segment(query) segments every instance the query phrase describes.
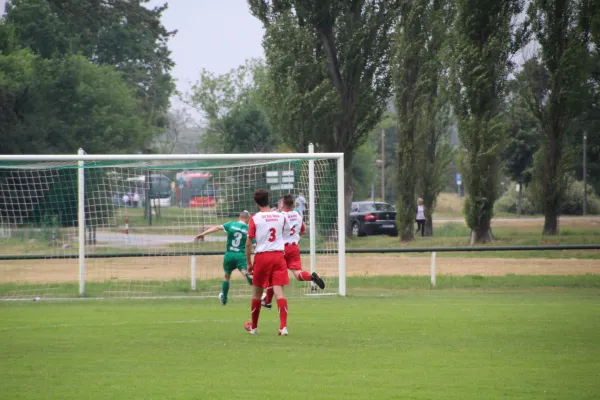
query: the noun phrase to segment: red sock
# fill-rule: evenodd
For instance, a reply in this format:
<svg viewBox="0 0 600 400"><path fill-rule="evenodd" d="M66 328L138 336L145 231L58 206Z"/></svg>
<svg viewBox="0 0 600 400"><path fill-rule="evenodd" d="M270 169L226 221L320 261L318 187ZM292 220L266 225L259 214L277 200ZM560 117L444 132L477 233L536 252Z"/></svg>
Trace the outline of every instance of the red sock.
<svg viewBox="0 0 600 400"><path fill-rule="evenodd" d="M307 271L300 271L300 273L298 275L298 280L301 281L312 281L312 279L311 274Z"/></svg>
<svg viewBox="0 0 600 400"><path fill-rule="evenodd" d="M277 303L279 312L280 322L280 329L284 329L287 325L288 307L287 300L284 298L279 298L281 299L277 299Z"/></svg>
<svg viewBox="0 0 600 400"><path fill-rule="evenodd" d="M251 306L252 330L253 329L257 328L258 321L261 307L261 300L259 299L252 299Z"/></svg>
<svg viewBox="0 0 600 400"><path fill-rule="evenodd" d="M271 304L274 295L274 291L272 287L268 287L266 291L265 303L267 304Z"/></svg>

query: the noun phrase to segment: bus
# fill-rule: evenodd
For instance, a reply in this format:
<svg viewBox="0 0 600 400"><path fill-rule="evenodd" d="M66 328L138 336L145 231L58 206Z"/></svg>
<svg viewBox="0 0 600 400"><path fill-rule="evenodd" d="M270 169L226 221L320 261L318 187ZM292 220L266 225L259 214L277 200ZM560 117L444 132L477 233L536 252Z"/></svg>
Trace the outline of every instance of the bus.
<svg viewBox="0 0 600 400"><path fill-rule="evenodd" d="M140 204L137 204L138 207L142 207L146 200L146 195L149 190L149 196L153 206L167 207L171 206L171 193L172 195L171 184L172 180L166 176L159 174L152 174L148 177L147 175L141 175L125 179L124 190L123 194L133 195L137 193L140 198ZM125 206L133 206L133 203L128 205L122 205Z"/></svg>
<svg viewBox="0 0 600 400"><path fill-rule="evenodd" d="M176 174L176 180L178 184L176 190L177 203L182 207L215 207L216 203L216 188L213 182L213 175L209 172L194 172L184 171Z"/></svg>

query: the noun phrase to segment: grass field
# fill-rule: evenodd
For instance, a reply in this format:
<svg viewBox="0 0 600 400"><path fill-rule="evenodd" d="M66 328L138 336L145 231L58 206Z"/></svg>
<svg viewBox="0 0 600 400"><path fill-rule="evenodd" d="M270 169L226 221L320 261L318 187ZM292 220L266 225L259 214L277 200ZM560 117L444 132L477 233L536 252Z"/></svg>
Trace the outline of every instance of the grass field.
<svg viewBox="0 0 600 400"><path fill-rule="evenodd" d="M538 278L505 288L507 281L500 278L485 289L401 290L396 279L350 279L351 297L298 298L290 300L289 337L277 337L277 312L262 310L259 336L249 336L242 327L249 314L249 299L233 298L225 308L214 299L124 301L0 302L0 399L17 399L337 399L598 399L600 395L600 358L600 281L586 288L561 288L561 278L542 284Z"/></svg>

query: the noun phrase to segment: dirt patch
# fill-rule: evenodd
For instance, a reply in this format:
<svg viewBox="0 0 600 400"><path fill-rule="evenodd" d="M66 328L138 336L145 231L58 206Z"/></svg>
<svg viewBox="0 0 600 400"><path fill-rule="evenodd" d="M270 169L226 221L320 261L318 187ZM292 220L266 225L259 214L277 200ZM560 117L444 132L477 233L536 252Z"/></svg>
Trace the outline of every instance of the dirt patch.
<svg viewBox="0 0 600 400"><path fill-rule="evenodd" d="M455 275L459 276L470 275L501 276L509 274L530 275L560 275L583 274L600 274L600 261L596 260L566 259L543 259L537 258L525 259L503 258L437 258L436 263L436 274L441 275ZM392 257L378 256L367 260L354 257L347 257L348 275L429 275L431 258L427 257Z"/></svg>
<svg viewBox="0 0 600 400"><path fill-rule="evenodd" d="M566 259L523 259L501 258L438 258L436 264L437 275L469 275L500 276L508 274L542 275L600 274L600 260ZM89 259L86 264L87 282L169 280L190 278L190 257L145 257L133 258ZM77 260L20 260L0 262L0 283L52 283L77 282L79 278L79 268ZM428 275L430 271L430 257L371 256L373 257L347 256L347 276L410 275ZM197 279L202 280L220 278L222 274L222 256L203 256L197 258ZM335 256L318 256L317 261L317 271L326 276L336 276L338 269ZM241 279L241 274L234 274L233 279ZM308 266L308 258L303 258L304 265Z"/></svg>

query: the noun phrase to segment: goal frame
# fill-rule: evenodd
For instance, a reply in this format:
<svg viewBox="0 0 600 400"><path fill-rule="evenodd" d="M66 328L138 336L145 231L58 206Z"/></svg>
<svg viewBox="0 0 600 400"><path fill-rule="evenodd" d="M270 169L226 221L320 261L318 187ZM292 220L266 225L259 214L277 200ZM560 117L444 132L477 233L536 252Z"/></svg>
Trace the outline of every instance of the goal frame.
<svg viewBox="0 0 600 400"><path fill-rule="evenodd" d="M346 297L346 279L345 244L346 234L344 172L344 153L314 153L314 144L309 144L309 153L274 153L252 154L111 154L89 155L81 148L76 155L0 155L0 162L77 162L78 210L78 240L79 284L79 296L85 296L86 276L85 221L85 187L84 183L86 162L111 161L188 161L245 160L251 161L260 160L308 160L309 184L308 202L309 206L309 222L311 227L316 225L315 206L315 180L314 159L328 159L336 161L337 185L337 210L338 244L337 248L338 258L338 294ZM310 229L309 233L310 243L309 251L310 255L310 269L311 273L315 271L316 259L316 234L315 229Z"/></svg>

